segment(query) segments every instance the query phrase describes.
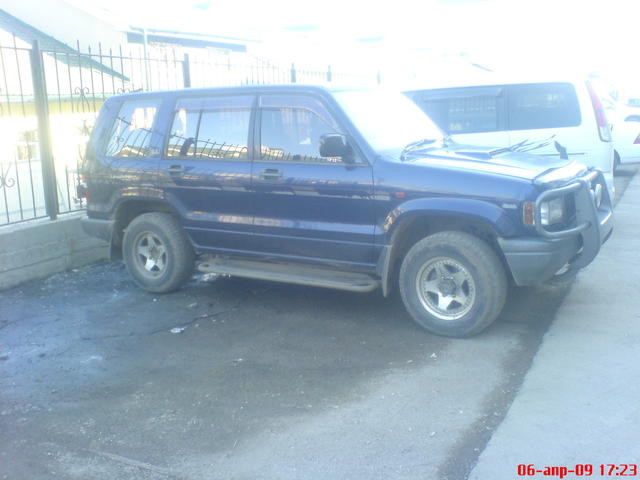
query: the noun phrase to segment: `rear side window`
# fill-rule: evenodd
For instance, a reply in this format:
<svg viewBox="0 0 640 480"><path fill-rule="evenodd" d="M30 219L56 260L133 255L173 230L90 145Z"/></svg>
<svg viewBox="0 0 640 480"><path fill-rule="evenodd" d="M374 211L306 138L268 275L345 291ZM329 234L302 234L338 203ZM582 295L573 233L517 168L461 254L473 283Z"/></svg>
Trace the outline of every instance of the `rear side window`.
<svg viewBox="0 0 640 480"><path fill-rule="evenodd" d="M502 87L474 87L470 88L443 89L409 94L428 116L443 130L448 133L453 134L488 132L503 130L501 109L502 105Z"/></svg>
<svg viewBox="0 0 640 480"><path fill-rule="evenodd" d="M231 97L211 97L182 99L177 102L176 108L166 149L166 157L184 157L202 159L212 159L239 160L247 158L249 128L253 96L233 96Z"/></svg>
<svg viewBox="0 0 640 480"><path fill-rule="evenodd" d="M152 130L156 115L160 104L160 100L131 100L123 103L115 120L110 134L105 153L106 156L117 157L143 157L150 156L156 152L151 152L150 147L153 130Z"/></svg>
<svg viewBox="0 0 640 480"><path fill-rule="evenodd" d="M568 83L546 83L537 84L512 85L508 87L508 109L507 113L509 125L509 130L517 130L551 128L578 126L581 122L581 116L578 101L574 87Z"/></svg>

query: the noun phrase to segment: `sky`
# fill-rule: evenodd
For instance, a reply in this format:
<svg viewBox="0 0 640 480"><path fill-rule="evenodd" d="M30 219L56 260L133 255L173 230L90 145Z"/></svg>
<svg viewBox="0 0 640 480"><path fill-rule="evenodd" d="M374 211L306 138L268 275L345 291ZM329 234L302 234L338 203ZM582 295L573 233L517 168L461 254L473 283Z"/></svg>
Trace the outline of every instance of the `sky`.
<svg viewBox="0 0 640 480"><path fill-rule="evenodd" d="M361 69L372 62L390 62L394 68L400 68L424 54L426 59L432 54L464 57L498 71L563 71L579 74L596 72L608 78L625 90L640 90L640 63L638 59L640 6L636 0L423 0L364 1L330 0L313 1L295 0L184 0L180 2L165 0L67 0L80 3L86 8L107 9L121 22L145 27L207 33L260 40L287 55L298 58L310 57L320 62L330 62L336 65L351 64Z"/></svg>

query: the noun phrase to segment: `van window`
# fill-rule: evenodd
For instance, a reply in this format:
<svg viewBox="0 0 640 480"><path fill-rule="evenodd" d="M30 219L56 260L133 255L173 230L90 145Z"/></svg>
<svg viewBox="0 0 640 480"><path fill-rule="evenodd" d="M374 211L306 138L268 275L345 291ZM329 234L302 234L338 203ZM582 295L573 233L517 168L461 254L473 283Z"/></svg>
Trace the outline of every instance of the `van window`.
<svg viewBox="0 0 640 480"><path fill-rule="evenodd" d="M456 134L486 132L491 132L505 129L500 123L501 117L502 93L503 89L499 87L473 87L469 88L441 89L410 94L414 100L431 119L443 130L450 134Z"/></svg>
<svg viewBox="0 0 640 480"><path fill-rule="evenodd" d="M183 99L178 101L166 149L166 157L183 157L203 159L246 159L248 150L248 139L250 119L253 97L247 96L235 97L212 97Z"/></svg>
<svg viewBox="0 0 640 480"><path fill-rule="evenodd" d="M106 156L117 157L143 157L152 155L149 146L151 141L153 124L160 104L160 100L147 100L143 101L135 100L131 100L123 103L115 120L110 134L105 153Z"/></svg>
<svg viewBox="0 0 640 480"><path fill-rule="evenodd" d="M507 111L509 130L521 130L578 126L581 122L580 109L574 87L568 83L547 83L545 84L534 84L512 85L508 87L508 111Z"/></svg>

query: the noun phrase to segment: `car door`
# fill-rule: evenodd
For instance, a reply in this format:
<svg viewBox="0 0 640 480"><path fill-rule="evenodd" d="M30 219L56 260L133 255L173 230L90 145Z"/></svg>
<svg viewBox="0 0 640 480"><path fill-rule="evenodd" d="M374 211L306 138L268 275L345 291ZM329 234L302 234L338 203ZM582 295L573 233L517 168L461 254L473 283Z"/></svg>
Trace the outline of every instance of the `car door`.
<svg viewBox="0 0 640 480"><path fill-rule="evenodd" d="M113 202L122 201L128 197L144 196L146 192L153 191L157 181L160 146L163 140L156 127L162 102L161 98L147 98L142 100L138 99L126 100L119 105L117 114L113 118L105 143L89 153L98 156L95 162L86 162L91 170L87 172L90 179L90 186L92 192L91 205L96 210L108 211L113 208Z"/></svg>
<svg viewBox="0 0 640 480"><path fill-rule="evenodd" d="M329 261L357 265L373 265L374 223L372 168L367 162L356 154L347 162L340 158L319 156L319 141L323 134L345 133L320 97L308 95L283 95L273 94L260 96L256 129L260 144L259 156L254 159L252 176L255 195L255 207L254 230L258 247L263 253L280 257L289 257L301 260Z"/></svg>
<svg viewBox="0 0 640 480"><path fill-rule="evenodd" d="M186 231L196 245L202 249L231 250L244 250L250 248L252 233L251 150L248 146L254 96L249 95L180 97L175 104L169 133L159 169L159 182L169 204L177 209Z"/></svg>

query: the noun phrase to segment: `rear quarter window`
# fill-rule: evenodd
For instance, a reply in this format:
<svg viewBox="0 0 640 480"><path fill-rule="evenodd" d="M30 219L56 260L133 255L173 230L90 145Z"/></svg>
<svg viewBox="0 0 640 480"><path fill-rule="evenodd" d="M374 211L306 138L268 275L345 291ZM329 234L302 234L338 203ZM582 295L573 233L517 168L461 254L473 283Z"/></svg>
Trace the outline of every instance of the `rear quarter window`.
<svg viewBox="0 0 640 480"><path fill-rule="evenodd" d="M123 102L111 128L105 151L105 156L116 157L144 157L152 155L150 147L153 132L153 128L160 103L159 99L151 100L132 100Z"/></svg>
<svg viewBox="0 0 640 480"><path fill-rule="evenodd" d="M507 90L507 121L509 130L520 130L554 128L578 126L581 122L580 108L574 87L569 83L546 83L544 84L532 84L510 85Z"/></svg>

